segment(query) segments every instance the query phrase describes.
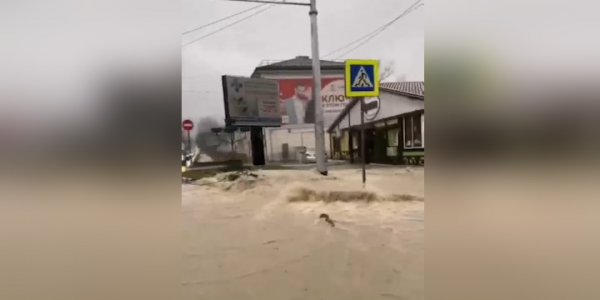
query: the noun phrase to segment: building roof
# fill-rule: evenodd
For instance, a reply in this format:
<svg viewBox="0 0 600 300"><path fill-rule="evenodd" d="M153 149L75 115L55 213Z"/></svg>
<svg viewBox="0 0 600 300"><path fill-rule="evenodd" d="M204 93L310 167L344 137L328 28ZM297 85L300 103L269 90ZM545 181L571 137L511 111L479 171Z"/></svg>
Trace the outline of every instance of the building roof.
<svg viewBox="0 0 600 300"><path fill-rule="evenodd" d="M418 82L385 82L380 84L380 90L404 96L411 98L420 100L424 100L424 81ZM327 132L332 132L339 123L349 112L358 102L359 98L353 98L350 103L348 103L336 118L327 130Z"/></svg>
<svg viewBox="0 0 600 300"><path fill-rule="evenodd" d="M292 59L280 61L266 61L266 64L262 64L254 70L256 71L277 70L312 70L312 59L307 56L298 56ZM345 62L339 61L321 60L321 69L325 69L344 70L345 66Z"/></svg>
<svg viewBox="0 0 600 300"><path fill-rule="evenodd" d="M397 93L402 95L411 96L414 98L424 99L424 89L425 89L423 81L415 81L411 82L382 82L379 89L393 93Z"/></svg>

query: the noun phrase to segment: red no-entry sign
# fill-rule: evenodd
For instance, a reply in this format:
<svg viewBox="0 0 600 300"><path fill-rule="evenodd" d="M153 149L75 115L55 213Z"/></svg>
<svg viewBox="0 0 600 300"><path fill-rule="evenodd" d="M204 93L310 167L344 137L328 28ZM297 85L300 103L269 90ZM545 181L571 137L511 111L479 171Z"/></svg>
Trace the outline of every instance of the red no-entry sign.
<svg viewBox="0 0 600 300"><path fill-rule="evenodd" d="M182 125L184 130L189 131L191 131L192 130L194 125L192 121L188 119L187 119L183 121Z"/></svg>

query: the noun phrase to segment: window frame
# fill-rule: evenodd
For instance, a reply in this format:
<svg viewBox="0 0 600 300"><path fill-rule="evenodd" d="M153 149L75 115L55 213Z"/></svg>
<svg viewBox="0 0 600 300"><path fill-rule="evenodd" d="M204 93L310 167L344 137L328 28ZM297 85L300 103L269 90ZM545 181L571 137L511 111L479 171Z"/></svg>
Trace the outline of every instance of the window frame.
<svg viewBox="0 0 600 300"><path fill-rule="evenodd" d="M402 122L403 126L402 130L403 138L403 149L421 149L425 147L424 134L424 125L423 127L424 119L424 113L419 111L419 122L421 122L420 127L421 135L420 139L421 143L418 147L414 145L414 120L417 114L408 114L402 116ZM410 127L409 129L410 135L410 146L407 146L406 142L407 140L406 129L407 131L407 123L409 123ZM407 122L408 118L411 122Z"/></svg>
<svg viewBox="0 0 600 300"><path fill-rule="evenodd" d="M423 148L422 128L421 125L421 113L417 113L419 114L412 114L411 117L411 121L412 129L411 127L412 138L412 142L413 148ZM420 135L419 136L419 145L416 145L415 141L416 139L416 134ZM418 129L417 131L417 127L418 125Z"/></svg>

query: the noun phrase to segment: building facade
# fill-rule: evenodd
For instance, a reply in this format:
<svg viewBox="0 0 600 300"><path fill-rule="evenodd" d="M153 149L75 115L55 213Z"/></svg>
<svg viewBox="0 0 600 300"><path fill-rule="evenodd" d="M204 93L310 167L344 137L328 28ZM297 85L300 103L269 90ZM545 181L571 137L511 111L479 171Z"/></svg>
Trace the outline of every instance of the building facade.
<svg viewBox="0 0 600 300"><path fill-rule="evenodd" d="M402 164L424 164L425 143L424 82L389 82L381 84L380 97L365 99L364 120L364 126L361 126L361 105L358 99L352 100L331 124L328 129L330 137L329 156L334 159L342 159L354 162L361 162L361 133L363 128L365 135L365 150L367 163Z"/></svg>
<svg viewBox="0 0 600 300"><path fill-rule="evenodd" d="M277 162L284 161L297 161L296 152L301 149L314 150L315 146L314 125L315 105L313 89L314 87L312 61L308 56L299 56L289 60L263 63L255 69L251 77L278 80L280 92L280 109L282 117L282 126L278 128L264 128L263 131L266 157L267 161ZM351 100L345 97L344 82L345 65L343 61L333 61L321 60L322 85L321 96L324 117L325 129L327 129ZM326 149L329 149L329 137L326 133Z"/></svg>

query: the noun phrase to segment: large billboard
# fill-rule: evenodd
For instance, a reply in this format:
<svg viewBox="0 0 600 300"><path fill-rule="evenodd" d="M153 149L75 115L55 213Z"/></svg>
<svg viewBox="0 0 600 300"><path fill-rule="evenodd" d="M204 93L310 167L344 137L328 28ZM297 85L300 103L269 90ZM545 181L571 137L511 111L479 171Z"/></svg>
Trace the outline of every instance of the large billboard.
<svg viewBox="0 0 600 300"><path fill-rule="evenodd" d="M309 124L314 123L314 108L313 93L314 83L311 77L299 79L278 79L279 85L279 92L280 106L282 118L282 124ZM331 124L338 115L350 101L345 95L344 77L337 78L328 78L322 79L322 85L321 96L324 115L325 125Z"/></svg>
<svg viewBox="0 0 600 300"><path fill-rule="evenodd" d="M280 126L281 122L281 117L279 101L279 91L278 82L274 80L264 79L260 79L232 76L222 76L226 121L227 125L238 126Z"/></svg>

